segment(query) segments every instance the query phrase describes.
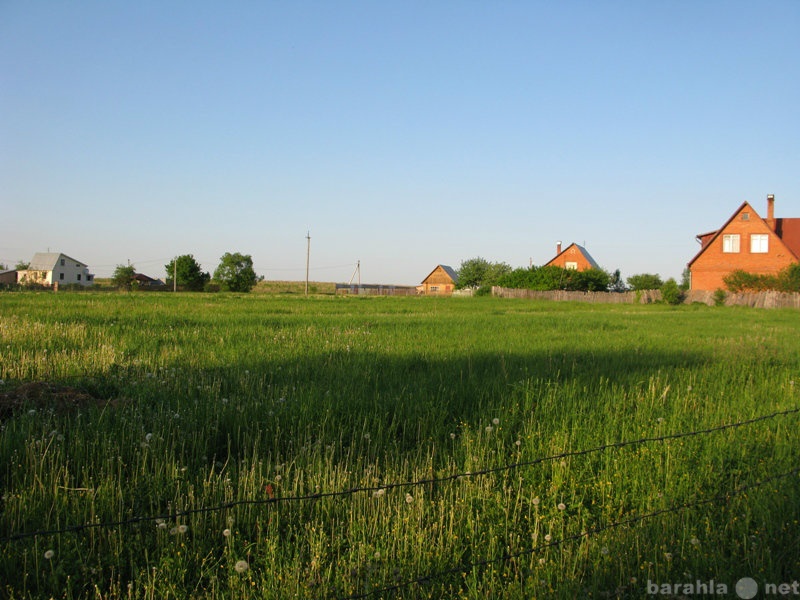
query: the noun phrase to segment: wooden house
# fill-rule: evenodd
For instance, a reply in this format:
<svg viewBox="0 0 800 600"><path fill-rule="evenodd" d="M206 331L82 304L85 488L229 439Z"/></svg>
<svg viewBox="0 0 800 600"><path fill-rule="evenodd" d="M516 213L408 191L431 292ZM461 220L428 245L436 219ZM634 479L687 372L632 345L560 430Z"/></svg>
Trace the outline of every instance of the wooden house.
<svg viewBox="0 0 800 600"><path fill-rule="evenodd" d="M457 274L451 267L440 264L424 279L418 289L422 294L429 295L451 295L455 289L458 278Z"/></svg>
<svg viewBox="0 0 800 600"><path fill-rule="evenodd" d="M583 271L591 269L600 269L599 265L584 247L574 243L562 250L562 244L558 241L556 256L543 266L557 266L566 269L571 269L579 271Z"/></svg>
<svg viewBox="0 0 800 600"><path fill-rule="evenodd" d="M717 230L696 235L701 248L688 264L691 277L691 289L711 291L725 288L724 278L733 271L740 270L757 274L775 274L791 264L798 262L800 255L800 218L774 218L774 196L770 194L767 198L767 217L762 219L748 202L743 202L728 220Z"/></svg>

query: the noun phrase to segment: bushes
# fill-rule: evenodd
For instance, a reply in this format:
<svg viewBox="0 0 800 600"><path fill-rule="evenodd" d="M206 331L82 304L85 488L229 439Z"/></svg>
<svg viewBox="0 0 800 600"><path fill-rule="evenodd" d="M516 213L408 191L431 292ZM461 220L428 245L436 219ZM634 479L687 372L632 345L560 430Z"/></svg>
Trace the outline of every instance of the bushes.
<svg viewBox="0 0 800 600"><path fill-rule="evenodd" d="M607 291L611 281L611 277L606 271L599 269L592 269L580 271L553 266L544 266L540 267L518 268L500 278L496 285L501 287L542 291L562 290L573 291Z"/></svg>
<svg viewBox="0 0 800 600"><path fill-rule="evenodd" d="M673 305L677 305L682 303L684 299L684 292L680 288L674 278L669 278L661 287L662 299L668 304Z"/></svg>
<svg viewBox="0 0 800 600"><path fill-rule="evenodd" d="M795 263L783 269L776 275L751 273L741 270L734 271L723 279L728 290L735 293L744 292L770 291L789 292L800 292L800 264Z"/></svg>

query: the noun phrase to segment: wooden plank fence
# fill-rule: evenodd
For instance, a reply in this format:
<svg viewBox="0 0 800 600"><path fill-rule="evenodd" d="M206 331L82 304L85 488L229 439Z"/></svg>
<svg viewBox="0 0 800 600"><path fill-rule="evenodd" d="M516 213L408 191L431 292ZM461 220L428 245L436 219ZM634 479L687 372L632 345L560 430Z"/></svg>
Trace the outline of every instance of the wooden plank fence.
<svg viewBox="0 0 800 600"><path fill-rule="evenodd" d="M538 291L522 289L504 288L494 286L492 290L492 295L497 297L597 303L632 304L646 304L662 301L661 290L647 290L635 292L586 292L558 290L554 291ZM724 304L728 306L745 306L761 308L800 308L800 294L769 291L746 293L726 293ZM715 302L715 292L707 291L691 291L686 293L684 304L701 303L713 306Z"/></svg>

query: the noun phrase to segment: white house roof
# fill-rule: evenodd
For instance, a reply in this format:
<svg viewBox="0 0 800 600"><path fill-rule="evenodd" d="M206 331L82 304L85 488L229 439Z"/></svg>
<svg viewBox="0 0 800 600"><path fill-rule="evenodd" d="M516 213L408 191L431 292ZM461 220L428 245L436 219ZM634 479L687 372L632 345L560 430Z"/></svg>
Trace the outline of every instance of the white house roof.
<svg viewBox="0 0 800 600"><path fill-rule="evenodd" d="M51 253L36 253L30 263L28 270L51 271L56 267L61 258L80 265L83 267L89 266L62 253Z"/></svg>

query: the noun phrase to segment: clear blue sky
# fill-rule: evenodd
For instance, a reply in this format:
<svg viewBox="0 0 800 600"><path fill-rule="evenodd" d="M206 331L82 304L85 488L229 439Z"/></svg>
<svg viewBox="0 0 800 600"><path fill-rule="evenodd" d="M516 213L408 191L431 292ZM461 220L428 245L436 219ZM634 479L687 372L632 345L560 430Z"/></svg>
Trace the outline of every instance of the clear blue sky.
<svg viewBox="0 0 800 600"><path fill-rule="evenodd" d="M0 262L13 264L40 251L59 251L88 263L99 277L130 260L140 272L159 277L172 255L191 253L211 273L226 250L252 254L257 271L270 279L305 279L306 231L311 235L311 279L322 281L349 281L359 259L364 283L418 284L439 262L455 267L476 255L517 267L548 262L558 241L583 243L602 267L628 276L647 271L677 277L698 249L694 235L719 227L745 199L763 216L768 192L776 195L776 216L800 218L800 1L589 1L217 2L0 0Z"/></svg>

